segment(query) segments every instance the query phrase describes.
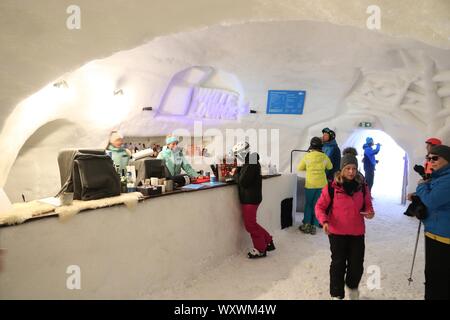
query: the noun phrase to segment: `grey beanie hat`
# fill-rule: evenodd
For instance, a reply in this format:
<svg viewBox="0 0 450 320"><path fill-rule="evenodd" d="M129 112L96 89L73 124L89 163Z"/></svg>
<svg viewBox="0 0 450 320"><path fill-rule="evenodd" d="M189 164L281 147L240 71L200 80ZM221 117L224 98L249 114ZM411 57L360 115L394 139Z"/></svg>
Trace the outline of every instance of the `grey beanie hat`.
<svg viewBox="0 0 450 320"><path fill-rule="evenodd" d="M350 154L355 156L359 155L358 154L357 150L353 147L349 147L345 148L342 152L342 155L345 156L346 154Z"/></svg>
<svg viewBox="0 0 450 320"><path fill-rule="evenodd" d="M439 156L443 158L448 162L450 163L450 147L445 145L436 145L432 147L430 151L430 154L434 154Z"/></svg>
<svg viewBox="0 0 450 320"><path fill-rule="evenodd" d="M348 153L349 154L345 154L341 159L340 167L341 171L346 165L353 164L358 168L358 162L357 158L353 155Z"/></svg>

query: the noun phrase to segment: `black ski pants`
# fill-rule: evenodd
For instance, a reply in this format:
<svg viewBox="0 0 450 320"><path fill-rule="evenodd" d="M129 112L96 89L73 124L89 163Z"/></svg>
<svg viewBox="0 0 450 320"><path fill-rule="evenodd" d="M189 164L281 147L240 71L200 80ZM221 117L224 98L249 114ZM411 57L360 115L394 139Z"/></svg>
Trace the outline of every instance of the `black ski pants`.
<svg viewBox="0 0 450 320"><path fill-rule="evenodd" d="M358 288L364 270L363 266L365 249L364 235L359 236L341 235L329 235L331 253L330 278L330 295L333 297L345 298L345 284L351 289Z"/></svg>
<svg viewBox="0 0 450 320"><path fill-rule="evenodd" d="M450 300L450 245L438 241L425 236L425 300Z"/></svg>

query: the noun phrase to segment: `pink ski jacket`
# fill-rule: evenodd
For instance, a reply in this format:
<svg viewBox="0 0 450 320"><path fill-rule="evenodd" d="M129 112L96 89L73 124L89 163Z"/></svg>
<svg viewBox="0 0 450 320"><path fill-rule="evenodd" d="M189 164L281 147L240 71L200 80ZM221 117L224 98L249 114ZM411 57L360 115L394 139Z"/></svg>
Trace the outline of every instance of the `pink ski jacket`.
<svg viewBox="0 0 450 320"><path fill-rule="evenodd" d="M329 233L337 235L353 235L357 236L365 234L365 227L364 216L360 213L363 207L363 200L365 203L365 212L373 212L373 208L371 198L371 194L366 184L365 186L366 190L365 199L363 199L363 192L359 191L353 194L353 196L346 194L342 186L337 185L334 180L331 185L334 189L334 197L332 207L328 215L326 212L331 200L328 191L328 184L323 188L321 195L315 206L316 217L321 224L328 223L329 227Z"/></svg>

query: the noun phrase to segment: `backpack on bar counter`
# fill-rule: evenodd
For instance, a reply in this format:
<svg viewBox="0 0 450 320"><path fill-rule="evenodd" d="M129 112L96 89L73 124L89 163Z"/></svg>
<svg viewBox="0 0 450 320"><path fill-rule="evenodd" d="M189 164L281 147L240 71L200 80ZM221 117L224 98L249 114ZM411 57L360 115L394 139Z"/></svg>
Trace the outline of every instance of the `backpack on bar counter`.
<svg viewBox="0 0 450 320"><path fill-rule="evenodd" d="M92 200L121 195L120 194L121 188L120 182L120 178L115 169L111 158L105 154L88 154L77 152L74 156L71 174L57 195L57 196L64 192L73 192L73 200Z"/></svg>

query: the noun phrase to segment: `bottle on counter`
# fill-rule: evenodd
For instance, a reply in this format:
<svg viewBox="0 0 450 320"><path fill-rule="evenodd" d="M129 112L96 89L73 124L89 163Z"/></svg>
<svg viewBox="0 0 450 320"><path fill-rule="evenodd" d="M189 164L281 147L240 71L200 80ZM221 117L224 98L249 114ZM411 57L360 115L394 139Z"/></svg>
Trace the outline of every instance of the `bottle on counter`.
<svg viewBox="0 0 450 320"><path fill-rule="evenodd" d="M135 192L136 190L136 175L135 166L127 166L126 178L127 192Z"/></svg>
<svg viewBox="0 0 450 320"><path fill-rule="evenodd" d="M121 193L127 193L127 177L125 173L125 169L122 169L121 180L120 178L121 186Z"/></svg>
<svg viewBox="0 0 450 320"><path fill-rule="evenodd" d="M272 175L273 170L271 162L269 162L268 166L267 164L267 168L266 170L262 170L262 174L265 175Z"/></svg>
<svg viewBox="0 0 450 320"><path fill-rule="evenodd" d="M276 165L273 165L272 170L273 168L272 173L274 175L278 174L278 173Z"/></svg>

